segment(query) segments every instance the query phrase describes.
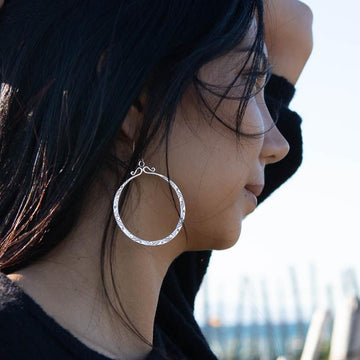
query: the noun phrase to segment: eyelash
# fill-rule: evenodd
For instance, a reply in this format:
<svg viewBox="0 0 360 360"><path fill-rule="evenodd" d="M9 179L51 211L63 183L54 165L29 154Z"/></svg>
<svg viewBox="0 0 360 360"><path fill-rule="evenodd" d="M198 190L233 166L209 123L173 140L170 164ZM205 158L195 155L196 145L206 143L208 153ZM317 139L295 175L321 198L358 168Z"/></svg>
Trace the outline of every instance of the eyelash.
<svg viewBox="0 0 360 360"><path fill-rule="evenodd" d="M255 96L264 89L266 85L269 80L271 73L271 68L272 68L269 64L263 71L253 72L249 72L243 73L243 76L247 79L249 79L252 75L256 75L256 80L251 91L251 97Z"/></svg>

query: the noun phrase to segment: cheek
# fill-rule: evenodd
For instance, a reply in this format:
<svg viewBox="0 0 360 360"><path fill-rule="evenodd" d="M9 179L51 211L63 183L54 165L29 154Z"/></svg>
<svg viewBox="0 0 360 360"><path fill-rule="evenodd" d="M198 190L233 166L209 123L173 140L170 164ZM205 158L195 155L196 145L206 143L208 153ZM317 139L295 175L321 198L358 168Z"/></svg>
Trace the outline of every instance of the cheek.
<svg viewBox="0 0 360 360"><path fill-rule="evenodd" d="M255 159L258 154L254 155L257 148L252 141L244 140L244 144L238 148L236 146L235 135L230 138L225 137L207 126L202 129L198 128L196 137L192 132L185 129L178 129L177 136L184 135L181 142L180 138L170 143L169 156L170 174L183 193L186 205L186 226L188 233L189 246L193 249L222 249L230 247L235 244L239 237L241 230L241 221L252 209L252 204L244 188L251 180Z"/></svg>
<svg viewBox="0 0 360 360"><path fill-rule="evenodd" d="M197 204L193 207L189 204L188 219L186 224L188 235L190 250L198 250L211 249L218 250L230 248L237 242L241 234L242 222L246 215L254 209L253 203L245 191L238 194L236 198L226 203L226 198L219 202L220 206L214 207L215 211L210 210L213 204L205 201L201 204Z"/></svg>
<svg viewBox="0 0 360 360"><path fill-rule="evenodd" d="M235 137L234 133L231 138L224 136L218 130L224 131L223 125L218 123L219 129L212 128L207 124L196 129L190 129L186 126L173 127L175 136L171 138L169 149L169 164L171 164L171 172L179 181L191 202L200 210L201 203L206 203L207 210L215 212L221 210L221 202L224 202L225 206L236 198L247 180L249 171L248 162L236 145Z"/></svg>
<svg viewBox="0 0 360 360"><path fill-rule="evenodd" d="M250 99L247 106L242 123L242 129L241 127L242 132L250 134L264 133L265 128L263 112L263 103L262 105L263 100L259 99L260 93L259 95Z"/></svg>

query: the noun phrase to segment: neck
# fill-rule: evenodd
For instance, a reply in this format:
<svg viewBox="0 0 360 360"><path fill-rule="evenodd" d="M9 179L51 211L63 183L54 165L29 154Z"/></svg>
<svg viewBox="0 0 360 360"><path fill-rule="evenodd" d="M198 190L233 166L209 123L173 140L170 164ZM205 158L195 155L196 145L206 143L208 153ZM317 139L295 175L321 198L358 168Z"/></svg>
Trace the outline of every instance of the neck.
<svg viewBox="0 0 360 360"><path fill-rule="evenodd" d="M122 357L128 359L143 359L151 349L148 345L126 327L112 308L103 294L100 264L101 242L104 219L90 215L80 217L83 219L72 233L44 258L14 274L8 275L11 280L15 281L57 322L90 348L108 356ZM154 320L160 289L167 270L173 260L184 250L180 248L181 240L177 239L163 246L147 247L135 243L121 234L116 235L113 262L114 280L122 307L120 306L111 283L108 266L105 272L105 282L110 300L120 315L125 319L125 313L139 332L152 344ZM105 263L109 262L106 256ZM100 213L106 214L106 210Z"/></svg>

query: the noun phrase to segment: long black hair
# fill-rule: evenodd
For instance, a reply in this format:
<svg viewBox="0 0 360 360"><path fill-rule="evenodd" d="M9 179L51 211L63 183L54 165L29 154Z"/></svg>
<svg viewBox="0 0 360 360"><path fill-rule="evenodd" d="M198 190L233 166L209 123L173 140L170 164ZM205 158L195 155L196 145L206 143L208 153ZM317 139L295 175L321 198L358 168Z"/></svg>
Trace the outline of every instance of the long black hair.
<svg viewBox="0 0 360 360"><path fill-rule="evenodd" d="M259 76L268 74L269 68L262 69L264 37L262 0L102 0L67 0L50 2L45 0L8 0L0 14L0 76L1 82L0 119L0 270L5 273L11 273L32 263L55 247L75 226L88 189L104 166L112 170L120 183L124 181L155 136L161 132L161 140L167 143L177 107L186 89L192 84L205 109L226 126L203 96L206 91L214 92L214 87L203 82L198 76L199 69L208 62L226 54L239 45L246 35L255 16L257 20L257 31L254 42L248 51L247 62L254 53L243 93L237 100L239 104L234 132L240 137L240 125L248 100L254 95L253 90ZM148 96L142 124L134 151L126 158L115 158L114 146L124 119L132 104L140 106L137 99L144 88ZM115 225L109 200L109 214L103 237L101 259L102 278L104 278L106 248L112 253ZM223 92L217 93L221 102L243 71L244 65L239 73ZM125 191L120 204L121 209L129 191ZM130 328L137 332L131 321L127 319Z"/></svg>

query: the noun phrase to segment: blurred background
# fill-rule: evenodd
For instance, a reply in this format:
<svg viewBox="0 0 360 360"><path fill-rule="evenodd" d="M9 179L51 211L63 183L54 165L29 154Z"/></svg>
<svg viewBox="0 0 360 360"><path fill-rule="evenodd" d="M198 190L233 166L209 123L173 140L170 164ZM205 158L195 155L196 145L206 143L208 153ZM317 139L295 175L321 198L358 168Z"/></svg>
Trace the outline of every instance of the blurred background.
<svg viewBox="0 0 360 360"><path fill-rule="evenodd" d="M303 118L302 127L304 150L302 167L293 176L243 221L241 236L237 244L229 250L213 252L209 268L196 301L195 314L213 349L220 359L274 359L282 356L288 359L342 358L335 354L335 344L330 355L330 343L337 344L337 349L349 347L350 338L360 334L354 327L358 305L350 296L359 295L358 284L360 273L360 105L360 3L356 0L336 1L305 0L314 13L313 29L314 45L312 54L296 86L296 94L289 107ZM313 347L313 356L306 357L304 346ZM305 338L312 331L312 344ZM336 337L335 331L343 335Z"/></svg>

